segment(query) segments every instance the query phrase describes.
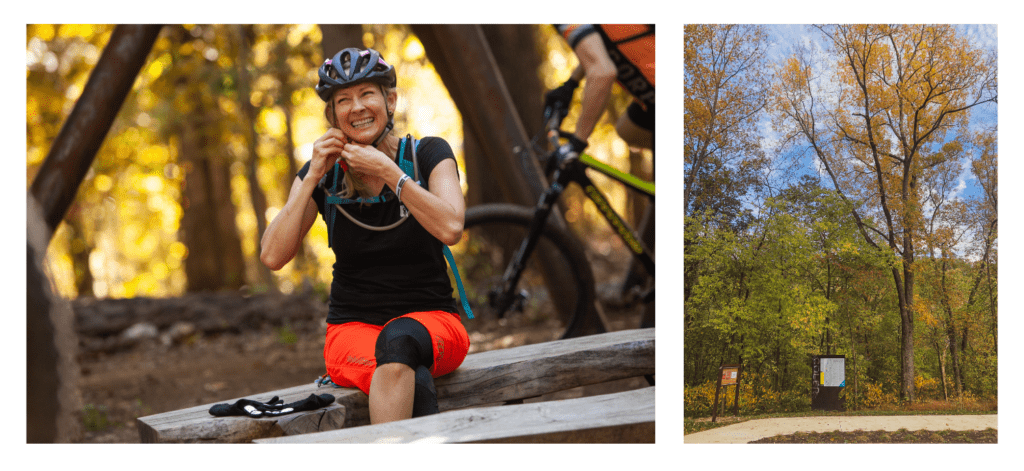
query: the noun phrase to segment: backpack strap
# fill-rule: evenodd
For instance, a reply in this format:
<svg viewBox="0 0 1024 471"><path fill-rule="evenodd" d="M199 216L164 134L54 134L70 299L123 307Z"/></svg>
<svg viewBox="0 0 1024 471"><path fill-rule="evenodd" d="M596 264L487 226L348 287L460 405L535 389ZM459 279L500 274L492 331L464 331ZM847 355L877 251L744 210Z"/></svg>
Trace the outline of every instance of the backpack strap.
<svg viewBox="0 0 1024 471"><path fill-rule="evenodd" d="M330 216L327 220L328 226L328 246L331 246L335 216L335 212L340 212L357 225L370 230L379 231L389 230L396 227L408 218L409 212L397 222L388 226L379 227L369 226L357 220L346 212L340 205L355 203L375 203L392 200L396 197L392 194L370 198L347 199L334 196L325 196L326 215L329 211ZM397 162L400 168L406 175L410 175L417 184L421 184L416 153L420 141L408 135L400 141ZM474 318L453 254L447 245L442 244L444 256L454 276L464 311L469 319ZM337 191L337 182L340 171L339 164L335 163L334 185L328 195ZM411 142L411 160L405 157L406 142Z"/></svg>
<svg viewBox="0 0 1024 471"><path fill-rule="evenodd" d="M417 184L421 183L419 179L418 168L418 164L415 159L416 151L420 141L411 137L411 135L407 135L401 142L400 146L398 162L399 167L405 174L410 175ZM412 141L412 159L405 159L405 145L407 141Z"/></svg>
<svg viewBox="0 0 1024 471"><path fill-rule="evenodd" d="M456 264L454 257L448 245L442 244L443 248L443 252L455 278L462 305L466 314L469 319L473 319L474 317L468 301L468 297L466 293L460 276Z"/></svg>

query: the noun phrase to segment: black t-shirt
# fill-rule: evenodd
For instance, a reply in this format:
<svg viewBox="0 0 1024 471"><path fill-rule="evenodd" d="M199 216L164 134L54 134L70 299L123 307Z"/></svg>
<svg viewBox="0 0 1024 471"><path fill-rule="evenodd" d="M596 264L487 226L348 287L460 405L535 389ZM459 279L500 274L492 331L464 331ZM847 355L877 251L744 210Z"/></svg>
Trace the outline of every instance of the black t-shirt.
<svg viewBox="0 0 1024 471"><path fill-rule="evenodd" d="M404 223L386 231L373 231L358 226L331 206L325 216L325 192L319 186L312 194L324 222L331 221L330 212L334 211L331 246L336 256L333 273L327 322L334 325L355 321L381 325L396 317L412 312L438 310L458 314L443 252L443 243L427 232L412 214ZM342 207L361 223L376 227L390 225L399 219L402 208L396 198L385 202L369 204L347 204ZM455 157L449 144L441 138L427 137L420 141L416 151L421 185L427 189L432 171L442 160ZM298 173L299 178L304 178L311 164L307 162ZM384 187L381 194L393 194L392 182ZM328 171L326 181L330 184L334 179L333 169ZM411 159L411 146L407 145L405 157Z"/></svg>

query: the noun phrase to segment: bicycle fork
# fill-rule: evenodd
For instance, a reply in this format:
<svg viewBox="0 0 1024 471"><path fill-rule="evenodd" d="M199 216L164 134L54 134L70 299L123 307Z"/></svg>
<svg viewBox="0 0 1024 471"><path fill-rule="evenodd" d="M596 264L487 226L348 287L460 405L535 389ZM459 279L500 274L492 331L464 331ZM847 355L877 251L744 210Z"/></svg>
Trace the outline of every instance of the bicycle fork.
<svg viewBox="0 0 1024 471"><path fill-rule="evenodd" d="M495 307L499 317L505 316L504 314L516 301L522 299L523 295L514 292L524 270L527 261L535 249L547 220L553 209L556 202L564 190L563 182L559 180L561 172L557 171L553 175L555 182L547 188L540 198L537 205L526 237L513 255L511 260L502 277L500 285L497 291L491 293L491 304Z"/></svg>

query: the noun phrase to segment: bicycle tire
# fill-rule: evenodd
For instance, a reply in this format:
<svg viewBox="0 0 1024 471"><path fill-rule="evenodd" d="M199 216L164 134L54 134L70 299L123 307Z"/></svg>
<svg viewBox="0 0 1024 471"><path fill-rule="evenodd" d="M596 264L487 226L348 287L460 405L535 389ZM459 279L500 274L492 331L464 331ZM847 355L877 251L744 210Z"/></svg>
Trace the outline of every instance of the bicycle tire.
<svg viewBox="0 0 1024 471"><path fill-rule="evenodd" d="M471 352L536 343L582 335L588 318L594 311L595 289L594 276L583 249L569 233L548 221L541 233L537 247L527 260L523 275L514 291L525 294L514 308L500 315L488 304L488 293L509 265L511 255L525 239L533 217L533 208L501 203L475 206L466 211L464 237L453 249L475 319L463 320L471 340ZM545 265L549 269L563 268L563 276L551 275L552 280L545 278L542 257L550 262Z"/></svg>

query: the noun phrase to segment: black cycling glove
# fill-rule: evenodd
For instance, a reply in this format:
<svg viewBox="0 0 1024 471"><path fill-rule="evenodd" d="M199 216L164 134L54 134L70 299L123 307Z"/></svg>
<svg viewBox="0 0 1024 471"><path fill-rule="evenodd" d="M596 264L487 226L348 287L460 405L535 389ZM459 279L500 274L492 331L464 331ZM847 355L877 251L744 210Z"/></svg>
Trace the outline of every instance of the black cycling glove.
<svg viewBox="0 0 1024 471"><path fill-rule="evenodd" d="M314 410L329 405L335 401L334 395L326 394L317 395L312 394L308 397L285 405L279 397L275 396L265 403L247 399L240 399L233 404L216 404L210 408L209 413L217 417L230 416L246 416L254 418L283 415L296 412Z"/></svg>
<svg viewBox="0 0 1024 471"><path fill-rule="evenodd" d="M576 158L587 147L588 143L578 137L574 134L568 134L568 142L560 146L557 153L559 162L563 161L570 158Z"/></svg>
<svg viewBox="0 0 1024 471"><path fill-rule="evenodd" d="M560 86L546 93L544 102L545 114L545 121L550 117L549 113L553 111L558 113L558 122L560 123L567 116L569 106L572 100L574 90L578 87L579 81L570 78Z"/></svg>

